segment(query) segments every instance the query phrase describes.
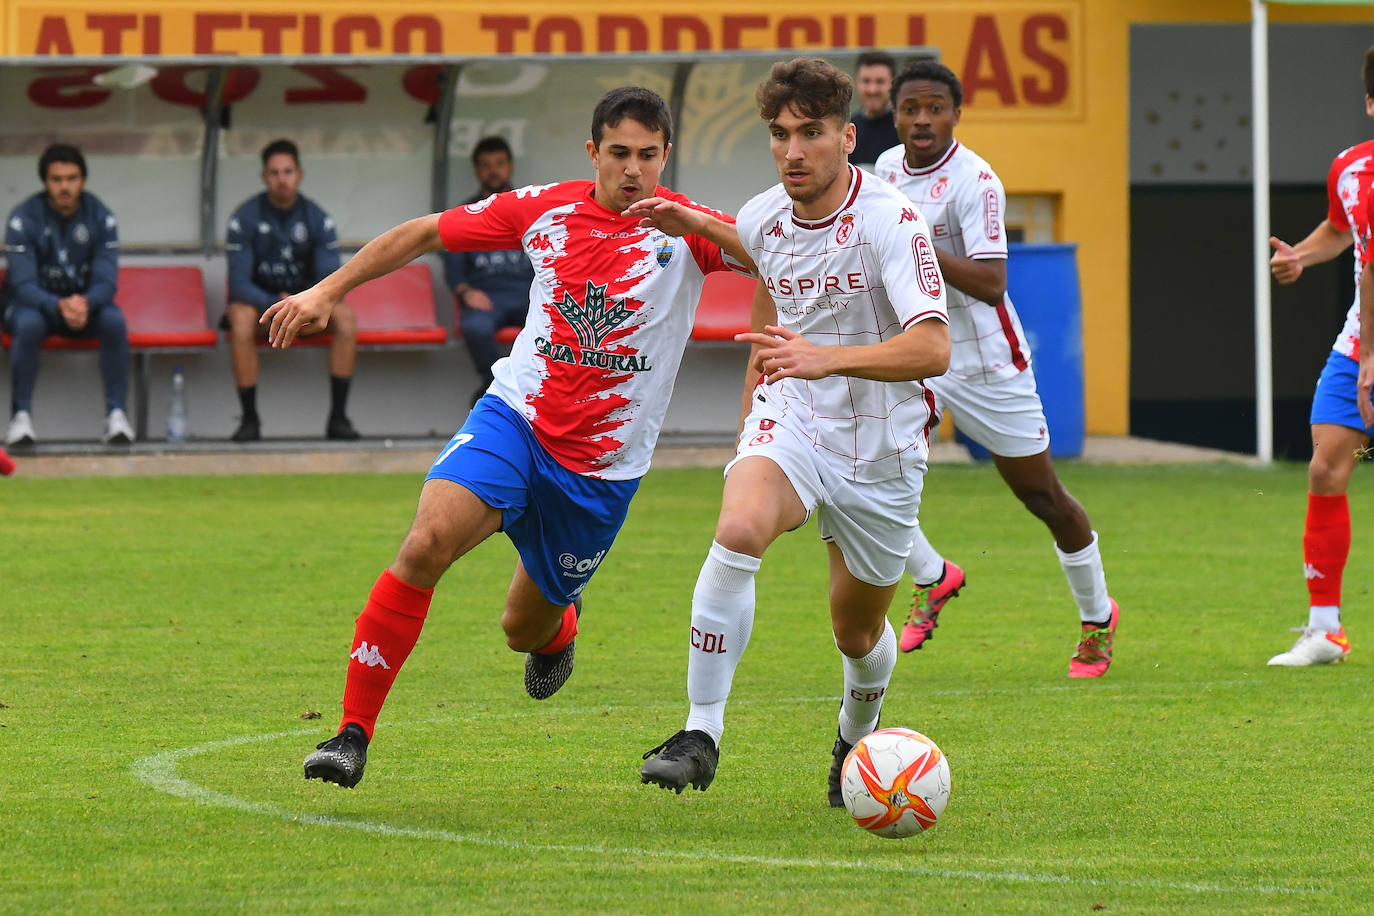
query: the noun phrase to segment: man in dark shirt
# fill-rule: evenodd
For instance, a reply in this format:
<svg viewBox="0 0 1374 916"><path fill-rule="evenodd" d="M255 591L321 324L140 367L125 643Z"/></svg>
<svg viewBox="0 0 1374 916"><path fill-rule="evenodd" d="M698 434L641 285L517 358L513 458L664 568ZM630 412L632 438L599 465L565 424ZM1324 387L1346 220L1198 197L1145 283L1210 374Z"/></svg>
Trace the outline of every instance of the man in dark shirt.
<svg viewBox="0 0 1374 916"><path fill-rule="evenodd" d="M259 324L260 314L276 301L311 287L340 266L335 223L319 206L297 191L303 176L295 143L279 138L262 149L262 178L267 190L246 201L232 214L226 239L229 279L229 299L222 325L230 331L232 365L242 409L242 422L230 438L238 443L261 439L260 419L256 407L256 388L259 365L256 342L267 335L267 327ZM356 321L350 306L341 302L334 310L328 327L314 333L331 333L329 364L331 405L325 433L329 439L355 439L360 438L344 411L356 359Z"/></svg>
<svg viewBox="0 0 1374 916"><path fill-rule="evenodd" d="M852 115L851 122L856 126L856 145L849 157L850 163L870 168L876 161L879 154L901 142L896 131L890 94L897 63L891 54L881 51L866 51L858 57L856 73L856 86L861 108Z"/></svg>
<svg viewBox="0 0 1374 916"><path fill-rule="evenodd" d="M126 414L130 348L124 316L114 301L117 281L118 232L115 216L96 196L83 190L88 168L80 150L68 144L52 144L41 156L37 168L45 188L14 208L5 228L5 248L8 264L0 299L4 330L13 335L10 353L12 368L12 414L5 445L32 445L37 441L30 414L42 343L50 335L99 339L106 417L103 441L109 444L130 444L135 436Z"/></svg>
<svg viewBox="0 0 1374 916"><path fill-rule="evenodd" d="M496 335L500 328L525 325L533 268L524 250L445 252L443 256L446 280L459 306L460 330L480 380L471 400L475 404L493 380L492 367L500 356ZM479 184L479 192L464 203L472 204L498 193L511 190L513 159L509 145L500 136L487 136L478 141L471 155L474 172Z"/></svg>

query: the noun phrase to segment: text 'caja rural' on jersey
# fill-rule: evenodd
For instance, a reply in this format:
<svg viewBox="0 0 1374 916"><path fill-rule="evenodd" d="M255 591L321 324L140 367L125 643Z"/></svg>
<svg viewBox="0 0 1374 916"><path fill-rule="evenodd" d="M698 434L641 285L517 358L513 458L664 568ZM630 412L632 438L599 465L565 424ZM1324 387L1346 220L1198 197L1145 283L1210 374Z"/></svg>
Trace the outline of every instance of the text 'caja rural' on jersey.
<svg viewBox="0 0 1374 916"><path fill-rule="evenodd" d="M560 465L577 473L609 480L635 479L647 472L693 323L705 274L731 268L719 247L697 236L675 238L601 206L594 198L594 181L580 180L517 189L445 211L440 218L441 239L448 250L524 249L534 268L527 319L508 356L494 364L492 392L528 419L538 441ZM732 220L660 186L653 194Z"/></svg>
<svg viewBox="0 0 1374 916"><path fill-rule="evenodd" d="M1374 139L1346 149L1334 159L1328 175L1328 219L1338 230L1351 232L1354 240L1355 298L1347 313L1345 323L1331 349L1355 360L1359 358L1360 321L1359 288L1363 262L1372 257L1374 228L1371 224L1371 214L1374 210Z"/></svg>
<svg viewBox="0 0 1374 916"><path fill-rule="evenodd" d="M915 203L928 222L936 246L968 260L1008 258L1004 221L1006 198L1001 181L986 161L956 141L937 164L917 170L905 164L905 147L895 146L880 155L873 171ZM971 383L987 383L1011 378L1031 364L1030 347L1008 293L998 303L987 303L952 287L947 291L952 345L949 374Z"/></svg>
<svg viewBox="0 0 1374 916"><path fill-rule="evenodd" d="M929 317L948 322L944 285L924 219L904 197L866 172L851 167L849 189L842 207L822 220L807 221L796 216L791 199L780 184L751 199L738 213L738 231L776 305L780 324L823 346L874 344L892 338ZM817 380L785 378L757 389L769 405L794 421L796 432L809 440L826 466L846 479L868 483L891 479L918 471L927 453L934 398L920 381L883 382L849 376L832 376Z"/></svg>

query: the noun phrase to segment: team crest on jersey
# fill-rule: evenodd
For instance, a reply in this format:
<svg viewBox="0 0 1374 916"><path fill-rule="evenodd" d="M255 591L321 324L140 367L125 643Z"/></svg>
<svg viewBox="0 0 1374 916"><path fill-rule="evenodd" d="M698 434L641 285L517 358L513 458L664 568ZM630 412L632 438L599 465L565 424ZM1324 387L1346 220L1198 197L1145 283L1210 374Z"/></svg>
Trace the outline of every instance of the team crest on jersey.
<svg viewBox="0 0 1374 916"><path fill-rule="evenodd" d="M290 233L292 239L299 244L305 243L308 238L308 233L304 223L297 221L291 226Z"/></svg>
<svg viewBox="0 0 1374 916"><path fill-rule="evenodd" d="M845 214L840 218L835 237L836 243L841 245L845 244L850 237L854 228L854 218L852 214Z"/></svg>
<svg viewBox="0 0 1374 916"><path fill-rule="evenodd" d="M949 187L948 176L942 176L929 188L929 197L933 200L938 200L945 194Z"/></svg>
<svg viewBox="0 0 1374 916"><path fill-rule="evenodd" d="M90 242L90 231L84 223L77 223L73 229L73 240L78 244L84 245Z"/></svg>
<svg viewBox="0 0 1374 916"><path fill-rule="evenodd" d="M633 313L624 306L623 300L607 300L606 293L607 285L597 286L587 280L585 301L579 302L565 290L562 300L555 305L577 335L579 346L576 350L566 344L558 343L540 337L535 340L536 351L550 359L566 363L623 372L647 371L652 368L643 354L608 352L600 349L610 333L623 324Z"/></svg>
<svg viewBox="0 0 1374 916"><path fill-rule="evenodd" d="M670 262L673 255L674 249L669 239L663 239L655 250L655 256L657 263L660 268L666 268Z"/></svg>
<svg viewBox="0 0 1374 916"><path fill-rule="evenodd" d="M913 240L913 248L916 264L916 271L918 284L923 292L930 297L938 299L942 292L942 279L933 247L927 238L923 235L917 234Z"/></svg>

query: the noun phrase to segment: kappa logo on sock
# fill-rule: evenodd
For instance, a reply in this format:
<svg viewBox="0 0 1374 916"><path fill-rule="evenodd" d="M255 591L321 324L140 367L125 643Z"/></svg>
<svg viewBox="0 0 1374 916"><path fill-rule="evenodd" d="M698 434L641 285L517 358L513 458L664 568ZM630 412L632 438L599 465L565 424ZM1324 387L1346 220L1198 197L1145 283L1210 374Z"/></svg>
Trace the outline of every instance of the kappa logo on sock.
<svg viewBox="0 0 1374 916"><path fill-rule="evenodd" d="M350 659L356 660L360 663L370 667L380 666L389 671L390 667L375 645L369 646L364 640L354 652L350 655Z"/></svg>
<svg viewBox="0 0 1374 916"><path fill-rule="evenodd" d="M1320 579L1326 578L1325 575L1318 570L1310 563L1304 563L1304 575L1307 580Z"/></svg>

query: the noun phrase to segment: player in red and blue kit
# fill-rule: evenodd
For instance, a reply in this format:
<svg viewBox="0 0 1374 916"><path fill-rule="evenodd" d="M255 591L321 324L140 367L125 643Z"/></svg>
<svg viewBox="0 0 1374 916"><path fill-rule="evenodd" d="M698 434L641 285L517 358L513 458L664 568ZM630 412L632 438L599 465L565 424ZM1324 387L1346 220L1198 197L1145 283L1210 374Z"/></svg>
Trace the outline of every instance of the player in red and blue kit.
<svg viewBox="0 0 1374 916"><path fill-rule="evenodd" d="M1271 273L1281 285L1296 282L1305 267L1333 259L1354 243L1357 293L1316 385L1310 416L1313 456L1309 465L1309 492L1304 537L1304 571L1310 598L1308 625L1293 629L1301 635L1292 648L1268 660L1270 666L1306 666L1344 661L1351 649L1340 616L1342 578L1351 545L1351 525L1347 489L1359 455L1369 445L1374 415L1365 392L1363 404L1356 393L1361 351L1360 302L1366 285L1362 280L1362 267L1371 255L1371 208L1374 204L1374 139L1346 149L1335 158L1328 174L1328 211L1326 219L1295 247L1272 237ZM1374 118L1374 49L1366 51L1363 68L1366 112Z"/></svg>
<svg viewBox="0 0 1374 916"><path fill-rule="evenodd" d="M273 346L286 348L300 332L324 329L333 304L349 290L435 249L524 250L536 269L529 314L510 356L495 363L493 384L433 464L422 490L415 518L395 561L378 579L356 624L344 693L340 732L305 759L305 776L351 787L361 779L377 716L398 671L417 642L437 582L452 563L499 530L510 538L520 554L501 620L509 648L526 653L525 688L530 697L544 700L559 690L572 671L582 592L610 549L652 455L706 274L727 269L723 246L736 264L748 263L727 216L712 223L713 238L670 236L623 212L633 202L655 196L698 206L656 184L670 150L671 116L663 99L647 89L623 87L605 95L594 110L588 153L597 178L526 187L402 224L369 243L341 269L300 295L288 297L265 311Z"/></svg>

